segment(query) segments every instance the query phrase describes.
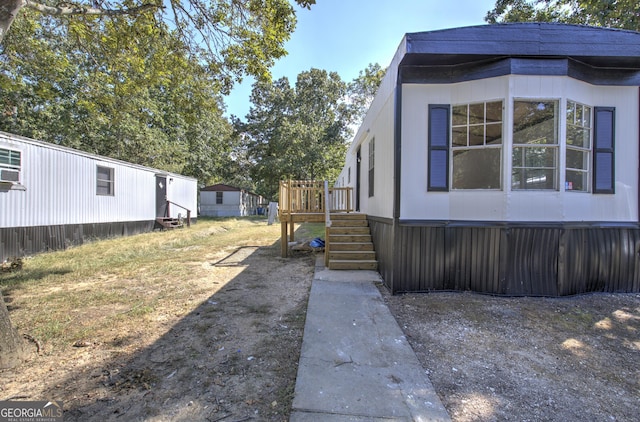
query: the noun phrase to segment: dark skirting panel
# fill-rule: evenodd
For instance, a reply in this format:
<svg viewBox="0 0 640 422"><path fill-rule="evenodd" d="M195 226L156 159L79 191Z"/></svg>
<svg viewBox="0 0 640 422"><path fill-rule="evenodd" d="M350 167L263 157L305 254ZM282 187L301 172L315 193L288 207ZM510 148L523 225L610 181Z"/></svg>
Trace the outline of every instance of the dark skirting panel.
<svg viewBox="0 0 640 422"><path fill-rule="evenodd" d="M153 231L156 221L135 221L133 222L123 222L65 225L7 228L0 228L0 261L17 257L28 256L47 251L66 249L71 246L79 245L92 240L131 235Z"/></svg>
<svg viewBox="0 0 640 422"><path fill-rule="evenodd" d="M510 223L436 222L401 222L394 225L391 219L369 218L381 274L392 293L439 291L443 290L470 291L500 295L527 296L561 296L592 292L640 292L640 228L634 225L562 224L543 226L530 223Z"/></svg>
<svg viewBox="0 0 640 422"><path fill-rule="evenodd" d="M387 283L392 283L393 276L392 272L393 268L393 245L394 241L393 236L393 221L390 219L385 219L368 216L368 221L376 252L376 258L378 261L378 271Z"/></svg>

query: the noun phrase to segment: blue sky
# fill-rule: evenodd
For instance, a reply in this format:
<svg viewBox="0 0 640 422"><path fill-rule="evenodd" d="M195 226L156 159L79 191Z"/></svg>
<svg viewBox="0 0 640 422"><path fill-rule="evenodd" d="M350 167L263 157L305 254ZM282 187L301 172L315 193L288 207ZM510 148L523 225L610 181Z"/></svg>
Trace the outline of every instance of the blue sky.
<svg viewBox="0 0 640 422"><path fill-rule="evenodd" d="M378 63L383 67L388 66L404 34L408 32L416 32L483 24L485 14L495 6L495 0L316 0L310 11L296 6L298 21L296 29L285 46L289 54L278 61L272 69L273 80L286 76L293 86L299 73L314 68L336 71L345 82L350 82L370 63ZM249 98L253 81L248 78L225 98L228 115L234 114L244 120L250 108Z"/></svg>

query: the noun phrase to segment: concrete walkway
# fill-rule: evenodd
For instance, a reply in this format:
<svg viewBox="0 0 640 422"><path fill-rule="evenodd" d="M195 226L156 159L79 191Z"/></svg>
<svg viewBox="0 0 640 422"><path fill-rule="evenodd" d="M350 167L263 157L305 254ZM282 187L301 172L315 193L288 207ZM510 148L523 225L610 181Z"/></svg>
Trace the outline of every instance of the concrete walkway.
<svg viewBox="0 0 640 422"><path fill-rule="evenodd" d="M338 271L325 269L320 258L312 283L290 422L325 421L450 421L449 416L436 394L425 372L392 315L384 303L375 283L381 282L379 274L372 271Z"/></svg>

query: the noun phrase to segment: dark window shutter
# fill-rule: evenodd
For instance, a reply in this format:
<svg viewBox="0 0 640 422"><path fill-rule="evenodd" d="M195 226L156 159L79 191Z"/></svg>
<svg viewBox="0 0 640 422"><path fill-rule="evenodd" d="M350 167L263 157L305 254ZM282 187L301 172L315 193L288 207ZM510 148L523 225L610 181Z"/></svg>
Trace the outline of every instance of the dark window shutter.
<svg viewBox="0 0 640 422"><path fill-rule="evenodd" d="M594 142L593 165L593 193L604 193L611 194L615 192L615 108L611 107L594 107Z"/></svg>
<svg viewBox="0 0 640 422"><path fill-rule="evenodd" d="M429 129L428 136L428 191L449 191L449 133L450 105L429 105L428 112L428 125Z"/></svg>

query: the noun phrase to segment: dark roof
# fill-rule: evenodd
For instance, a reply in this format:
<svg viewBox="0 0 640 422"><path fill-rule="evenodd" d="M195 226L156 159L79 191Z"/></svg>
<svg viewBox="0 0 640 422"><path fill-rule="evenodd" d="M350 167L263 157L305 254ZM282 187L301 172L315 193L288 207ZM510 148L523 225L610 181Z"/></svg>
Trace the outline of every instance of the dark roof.
<svg viewBox="0 0 640 422"><path fill-rule="evenodd" d="M228 185L224 184L216 184L214 185L208 186L201 189L201 191L217 191L215 192L224 191L241 191L242 189Z"/></svg>
<svg viewBox="0 0 640 422"><path fill-rule="evenodd" d="M406 51L398 66L407 69L409 78L421 68L420 73L424 75L430 68L437 72L432 79L452 82L459 79L474 79L468 74L467 70L483 68L484 77L507 73L536 73L525 69L538 66L542 68L555 67L554 74L568 74L593 83L609 83L614 79L610 71L616 72L615 81L628 85L637 84L640 80L640 33L626 30L555 23L509 23L505 24L485 25L405 34L405 44ZM540 64L535 66L531 59ZM543 65L541 60L548 60Z"/></svg>

